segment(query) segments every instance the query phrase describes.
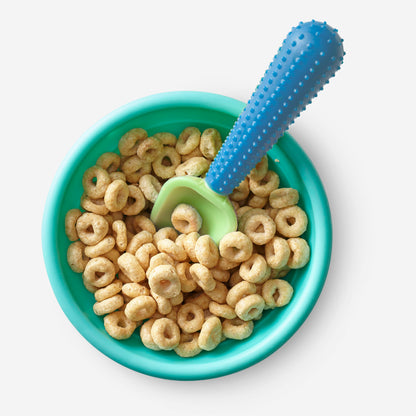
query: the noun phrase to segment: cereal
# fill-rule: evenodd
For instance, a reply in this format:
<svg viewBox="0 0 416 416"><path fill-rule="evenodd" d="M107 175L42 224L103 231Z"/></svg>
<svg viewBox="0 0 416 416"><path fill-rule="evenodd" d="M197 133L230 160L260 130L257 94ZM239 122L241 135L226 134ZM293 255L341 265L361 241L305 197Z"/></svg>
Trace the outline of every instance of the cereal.
<svg viewBox="0 0 416 416"><path fill-rule="evenodd" d="M176 136L171 133L167 132L160 132L153 135L153 137L157 139L165 146L176 146L177 139Z"/></svg>
<svg viewBox="0 0 416 416"><path fill-rule="evenodd" d="M209 169L210 161L209 161L203 157L193 157L188 159L184 162L179 165L175 170L176 176L183 176L187 175L194 176L201 176L205 174Z"/></svg>
<svg viewBox="0 0 416 416"><path fill-rule="evenodd" d="M104 326L106 330L110 336L116 339L121 340L127 339L131 337L136 328L136 322L128 319L123 311L117 311L109 314L104 317Z"/></svg>
<svg viewBox="0 0 416 416"><path fill-rule="evenodd" d="M228 319L232 319L236 317L236 314L234 308L233 308L227 304L221 304L214 301L209 302L209 310L212 314L221 318Z"/></svg>
<svg viewBox="0 0 416 416"><path fill-rule="evenodd" d="M246 296L253 294L255 294L257 289L255 284L246 281L242 281L238 283L229 290L226 299L226 303L230 306L234 308L239 300L243 299Z"/></svg>
<svg viewBox="0 0 416 416"><path fill-rule="evenodd" d="M195 263L190 266L189 272L190 271L192 277L197 284L199 286L205 291L214 290L215 286L215 281L210 271L207 267L202 265L198 263Z"/></svg>
<svg viewBox="0 0 416 416"><path fill-rule="evenodd" d="M93 166L86 170L83 175L82 184L86 195L93 199L102 198L104 195L108 186L111 182L108 172L104 169L98 166Z"/></svg>
<svg viewBox="0 0 416 416"><path fill-rule="evenodd" d="M180 341L178 345L174 350L179 356L186 358L193 357L197 355L202 351L199 347L198 343L199 333L187 334L189 333L182 333L180 337Z"/></svg>
<svg viewBox="0 0 416 416"><path fill-rule="evenodd" d="M143 140L147 138L147 133L144 129L140 128L134 128L129 131L122 136L119 142L118 147L121 155L125 156L129 156L136 155L139 145Z"/></svg>
<svg viewBox="0 0 416 416"><path fill-rule="evenodd" d="M216 267L221 270L225 270L225 271L233 269L236 267L238 267L240 263L238 262L232 261L220 256L220 258L218 262Z"/></svg>
<svg viewBox="0 0 416 416"><path fill-rule="evenodd" d="M177 322L179 326L184 332L189 333L193 333L200 330L204 322L204 313L202 308L196 304L192 303L188 303L181 306L178 311L177 316Z"/></svg>
<svg viewBox="0 0 416 416"><path fill-rule="evenodd" d="M102 240L98 243L92 246L86 246L84 252L87 257L93 258L101 256L110 251L115 245L115 239L111 236L107 236Z"/></svg>
<svg viewBox="0 0 416 416"><path fill-rule="evenodd" d="M153 243L146 243L139 247L136 252L135 255L143 269L144 269L146 272L149 266L151 257L156 255L158 252L157 248L155 247Z"/></svg>
<svg viewBox="0 0 416 416"><path fill-rule="evenodd" d="M158 347L163 350L171 350L175 348L179 345L180 339L180 331L178 325L172 320L168 318L161 318L155 320L151 328L151 335L153 340Z"/></svg>
<svg viewBox="0 0 416 416"><path fill-rule="evenodd" d="M112 262L108 259L104 257L98 257L89 260L85 268L83 276L86 281L91 284L98 288L105 287L113 281L115 277L115 268Z"/></svg>
<svg viewBox="0 0 416 416"><path fill-rule="evenodd" d="M99 302L96 302L93 306L93 310L96 315L103 315L108 314L115 311L124 305L124 300L122 296L118 294L115 295L109 298L107 298Z"/></svg>
<svg viewBox="0 0 416 416"><path fill-rule="evenodd" d="M185 250L180 246L171 240L169 239L162 239L164 240L160 240L157 244L157 249L161 252L165 253L171 256L174 260L179 261L185 261L187 258L187 254Z"/></svg>
<svg viewBox="0 0 416 416"><path fill-rule="evenodd" d="M198 262L198 260L196 256L195 249L196 243L200 235L196 232L192 232L188 234L187 235L183 242L184 248L192 262Z"/></svg>
<svg viewBox="0 0 416 416"><path fill-rule="evenodd" d="M205 158L213 160L217 154L222 145L221 136L217 129L211 128L207 128L209 129L204 130L201 136L200 141L200 150Z"/></svg>
<svg viewBox="0 0 416 416"><path fill-rule="evenodd" d="M155 245L157 246L158 242L165 239L171 239L174 243L177 237L178 237L178 233L171 227L165 227L160 229L154 234L153 239Z"/></svg>
<svg viewBox="0 0 416 416"><path fill-rule="evenodd" d="M161 350L160 349L154 341L151 335L151 329L156 319L150 319L147 321L141 326L140 331L140 337L144 346L147 348L157 351Z"/></svg>
<svg viewBox="0 0 416 416"><path fill-rule="evenodd" d="M80 241L75 241L68 246L67 253L67 261L72 271L76 273L81 273L84 271L87 264L89 262L89 258L85 255L84 250L86 246Z"/></svg>
<svg viewBox="0 0 416 416"><path fill-rule="evenodd" d="M126 250L127 244L127 230L125 222L121 220L117 220L112 223L112 229L115 237L115 241L118 251L122 251Z"/></svg>
<svg viewBox="0 0 416 416"><path fill-rule="evenodd" d="M224 319L222 326L222 330L225 337L230 339L241 340L248 338L252 334L254 326L253 321L244 321L238 318L232 319Z"/></svg>
<svg viewBox="0 0 416 416"><path fill-rule="evenodd" d="M218 268L212 268L210 270L212 274L214 279L220 282L224 282L222 283L228 282L228 281L230 278L230 272L227 270L222 270Z"/></svg>
<svg viewBox="0 0 416 416"><path fill-rule="evenodd" d="M287 264L291 269L298 269L304 267L308 263L310 255L310 249L308 243L302 238L290 238L286 241L290 249L290 255Z"/></svg>
<svg viewBox="0 0 416 416"><path fill-rule="evenodd" d="M194 303L198 305L204 310L208 308L211 300L207 294L203 293L194 293L189 295L186 300L186 303Z"/></svg>
<svg viewBox="0 0 416 416"><path fill-rule="evenodd" d="M84 193L81 197L80 206L86 211L88 211L95 214L103 216L108 214L109 212L108 208L106 207L104 202L104 198L94 199L91 198Z"/></svg>
<svg viewBox="0 0 416 416"><path fill-rule="evenodd" d="M145 206L145 199L139 187L134 185L128 185L129 195L125 206L122 211L124 215L137 215L142 211Z"/></svg>
<svg viewBox="0 0 416 416"><path fill-rule="evenodd" d="M202 151L201 153L199 146L191 152L185 155L181 155L182 164L184 162L185 162L190 159L196 157L203 157Z"/></svg>
<svg viewBox="0 0 416 416"><path fill-rule="evenodd" d="M220 319L216 316L212 316L205 320L203 324L199 335L198 342L199 348L206 351L210 351L217 347L217 345L221 342L222 336L222 324Z"/></svg>
<svg viewBox="0 0 416 416"><path fill-rule="evenodd" d="M187 204L179 204L173 211L171 215L171 221L174 228L179 232L187 234L193 232L198 232L202 225L202 219L196 209L191 206Z"/></svg>
<svg viewBox="0 0 416 416"><path fill-rule="evenodd" d="M249 187L249 182L247 178L246 178L237 186L229 196L229 198L233 201L242 201L246 199L249 195L250 190Z"/></svg>
<svg viewBox="0 0 416 416"><path fill-rule="evenodd" d="M122 172L116 171L117 172L113 172L109 173L109 174L111 181L117 180L117 179L125 181L127 181L126 175Z"/></svg>
<svg viewBox="0 0 416 416"><path fill-rule="evenodd" d="M291 285L286 281L279 279L272 279L265 282L262 286L262 296L264 300L267 307L271 308L280 307L284 306L289 303L292 297L293 293L293 289Z"/></svg>
<svg viewBox="0 0 416 416"><path fill-rule="evenodd" d="M258 283L262 282L270 276L271 270L267 263L265 259L262 255L255 253L246 261L241 264L239 272L241 277L246 281L252 283Z"/></svg>
<svg viewBox="0 0 416 416"><path fill-rule="evenodd" d="M101 155L96 161L96 165L106 170L109 174L114 173L117 171L120 166L121 162L121 159L119 155L113 152L106 152Z"/></svg>
<svg viewBox="0 0 416 416"><path fill-rule="evenodd" d="M248 206L252 207L253 208L264 208L268 201L268 198L266 197L261 197L254 195L252 195L248 200L247 202Z"/></svg>
<svg viewBox="0 0 416 416"><path fill-rule="evenodd" d="M78 234L76 228L76 224L77 220L81 217L82 213L79 209L72 209L67 212L67 213L65 217L65 232L69 240L73 242L74 241L78 240Z"/></svg>
<svg viewBox="0 0 416 416"><path fill-rule="evenodd" d="M276 231L276 225L272 218L265 214L254 214L249 217L245 222L242 230L251 240L254 244L261 245L267 244L275 235Z"/></svg>
<svg viewBox="0 0 416 416"><path fill-rule="evenodd" d="M143 230L133 236L128 243L126 248L126 252L133 254L135 254L140 247L147 243L151 243L153 240L153 235L149 232L145 230Z"/></svg>
<svg viewBox="0 0 416 416"><path fill-rule="evenodd" d="M176 150L172 147L164 146L158 157L153 161L151 165L155 174L159 177L163 179L167 179L172 177L175 175L175 171L181 162L180 156Z"/></svg>
<svg viewBox="0 0 416 416"><path fill-rule="evenodd" d="M154 225L150 219L143 215L137 215L135 216L127 217L125 221L127 229L134 234L136 234L143 230L150 232L151 234L155 234L156 233L156 229Z"/></svg>
<svg viewBox="0 0 416 416"><path fill-rule="evenodd" d="M287 241L283 238L276 236L271 240L267 243L265 247L265 256L267 263L271 268L275 269L279 269L285 266L289 258L290 253L290 249Z"/></svg>
<svg viewBox="0 0 416 416"><path fill-rule="evenodd" d="M107 221L103 217L93 213L83 213L79 218L76 223L76 228L79 238L84 244L88 245L92 245L96 244L104 238L108 231L109 226Z"/></svg>
<svg viewBox="0 0 416 416"><path fill-rule="evenodd" d="M133 184L138 182L142 176L151 173L152 168L151 163L141 159L136 155L135 155L128 158L123 162L121 167L122 171L125 175L128 182Z"/></svg>
<svg viewBox="0 0 416 416"><path fill-rule="evenodd" d="M221 240L219 244L219 252L222 257L232 262L240 263L247 260L251 257L253 248L253 244L249 237L240 231L237 231L226 234Z"/></svg>
<svg viewBox="0 0 416 416"><path fill-rule="evenodd" d="M263 297L258 294L252 294L243 298L238 301L235 307L235 313L241 320L245 321L249 321L258 318L262 314L265 304Z"/></svg>
<svg viewBox="0 0 416 416"><path fill-rule="evenodd" d="M172 305L173 306L177 306L181 304L182 304L184 297L182 292L180 290L179 294L169 299L169 300Z"/></svg>
<svg viewBox="0 0 416 416"><path fill-rule="evenodd" d="M187 293L192 292L196 289L197 285L195 281L193 280L189 270L190 266L190 263L184 262L180 263L179 262L176 266L177 273L179 277L181 285L181 291Z"/></svg>
<svg viewBox="0 0 416 416"><path fill-rule="evenodd" d="M138 283L145 279L145 273L138 260L133 254L125 252L119 257L117 261L120 268L123 273L132 281Z"/></svg>
<svg viewBox="0 0 416 416"><path fill-rule="evenodd" d="M287 207L292 205L296 205L299 200L299 194L297 190L292 188L279 188L271 192L269 196L269 202L271 207L279 209Z"/></svg>
<svg viewBox="0 0 416 416"><path fill-rule="evenodd" d="M157 306L156 302L152 296L143 295L139 295L128 302L125 308L124 312L127 318L133 321L138 321L146 319L152 317L156 310Z"/></svg>
<svg viewBox="0 0 416 416"><path fill-rule="evenodd" d="M170 265L159 265L152 270L148 277L149 285L152 291L159 295L169 299L176 296L180 293L181 289L181 284L175 268L174 266Z"/></svg>
<svg viewBox="0 0 416 416"><path fill-rule="evenodd" d="M260 181L265 177L268 172L268 160L267 155L264 155L254 168L252 170L249 175L249 179L256 181Z"/></svg>
<svg viewBox="0 0 416 416"><path fill-rule="evenodd" d="M129 195L130 195L129 188L125 181L120 179L116 179L109 184L105 192L104 197L104 203L110 212L115 212L123 210L127 202Z"/></svg>
<svg viewBox="0 0 416 416"><path fill-rule="evenodd" d="M159 295L152 291L150 291L151 296L154 298L157 304L157 308L158 312L162 315L166 315L172 312L172 304L169 299Z"/></svg>
<svg viewBox="0 0 416 416"><path fill-rule="evenodd" d="M135 298L135 297L144 295L148 296L150 293L149 289L142 285L138 283L133 282L131 283L125 283L123 284L121 289L122 293L129 297L130 298Z"/></svg>
<svg viewBox="0 0 416 416"><path fill-rule="evenodd" d="M175 264L174 260L167 254L165 253L159 253L154 256L150 258L148 269L146 271L146 275L148 278L153 269L159 266L160 265L169 265L174 266Z"/></svg>
<svg viewBox="0 0 416 416"><path fill-rule="evenodd" d="M275 218L276 227L278 232L285 237L298 237L303 234L306 230L308 224L308 220L306 214L300 207L296 206L289 206L279 210Z"/></svg>
<svg viewBox="0 0 416 416"><path fill-rule="evenodd" d="M163 149L163 145L158 139L154 137L150 137L145 139L141 141L137 149L137 156L141 159L147 162L153 162L159 155Z"/></svg>
<svg viewBox="0 0 416 416"><path fill-rule="evenodd" d="M110 284L104 287L97 290L94 294L96 301L99 302L111 297L117 294L121 291L123 284L120 280L115 280Z"/></svg>
<svg viewBox="0 0 416 416"><path fill-rule="evenodd" d="M209 291L206 290L205 293L213 300L219 303L225 303L228 290L225 284L221 282L215 281L215 286L213 290Z"/></svg>
<svg viewBox="0 0 416 416"><path fill-rule="evenodd" d="M255 180L251 178L249 182L250 191L255 195L261 197L268 197L272 191L278 187L280 180L278 174L273 171L269 170L263 178L259 180Z"/></svg>
<svg viewBox="0 0 416 416"><path fill-rule="evenodd" d="M195 254L197 259L199 263L206 267L211 269L211 268L215 267L218 262L219 258L219 251L217 246L209 235L204 235L199 237L195 245Z"/></svg>
<svg viewBox="0 0 416 416"><path fill-rule="evenodd" d="M200 145L201 133L197 128L193 127L186 127L180 134L177 141L176 146L176 151L181 155L185 155L191 152Z"/></svg>
<svg viewBox="0 0 416 416"><path fill-rule="evenodd" d="M155 202L158 196L162 186L158 179L154 176L149 174L144 174L139 180L139 186L142 192L146 199L153 203Z"/></svg>

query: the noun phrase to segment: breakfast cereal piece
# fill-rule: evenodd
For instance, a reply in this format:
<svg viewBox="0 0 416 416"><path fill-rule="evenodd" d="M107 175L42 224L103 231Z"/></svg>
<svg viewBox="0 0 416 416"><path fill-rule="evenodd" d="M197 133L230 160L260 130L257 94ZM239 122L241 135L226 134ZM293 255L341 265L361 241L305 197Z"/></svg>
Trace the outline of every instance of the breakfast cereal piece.
<svg viewBox="0 0 416 416"><path fill-rule="evenodd" d="M224 270L226 271L231 270L240 265L240 262L237 262L229 260L221 256L216 266L216 268L221 269L219 270Z"/></svg>
<svg viewBox="0 0 416 416"><path fill-rule="evenodd" d="M251 171L249 175L249 179L256 181L260 181L265 177L268 172L268 160L267 155L264 155L261 159Z"/></svg>
<svg viewBox="0 0 416 416"><path fill-rule="evenodd" d="M210 351L216 348L221 341L222 337L222 327L221 320L216 316L212 316L205 320L202 326L198 339L198 345L201 349L206 351Z"/></svg>
<svg viewBox="0 0 416 416"><path fill-rule="evenodd" d="M178 237L178 234L174 228L170 227L164 227L160 229L153 235L153 241L156 246L157 246L158 242L165 239L169 239L173 242L175 242L177 237Z"/></svg>
<svg viewBox="0 0 416 416"><path fill-rule="evenodd" d="M116 311L109 314L104 317L104 326L108 334L112 337L118 340L122 340L130 338L136 328L136 322L133 321L127 318L124 311Z"/></svg>
<svg viewBox="0 0 416 416"><path fill-rule="evenodd" d="M176 169L181 163L181 158L177 151L172 147L168 146L164 146L161 152L157 158L151 164L154 172L159 178L163 179L167 179L173 177Z"/></svg>
<svg viewBox="0 0 416 416"><path fill-rule="evenodd" d="M232 319L236 317L236 314L234 308L233 308L227 304L223 303L219 303L212 300L209 304L209 310L212 314L221 318L228 319Z"/></svg>
<svg viewBox="0 0 416 416"><path fill-rule="evenodd" d="M243 281L243 280L240 275L239 270L237 270L232 273L228 282L228 287L230 288Z"/></svg>
<svg viewBox="0 0 416 416"><path fill-rule="evenodd" d="M308 223L308 219L306 213L300 207L296 206L289 206L279 210L275 218L276 228L279 234L285 237L298 237L306 231Z"/></svg>
<svg viewBox="0 0 416 416"><path fill-rule="evenodd" d="M260 254L254 253L249 259L241 264L239 271L241 277L246 281L252 283L260 283L266 280L270 276L271 270L266 261L264 257Z"/></svg>
<svg viewBox="0 0 416 416"><path fill-rule="evenodd" d="M109 174L111 181L120 180L127 182L127 180L126 175L122 172L120 171L110 172Z"/></svg>
<svg viewBox="0 0 416 416"><path fill-rule="evenodd" d="M184 162L179 165L175 170L176 176L184 176L188 175L193 176L202 176L208 171L210 163L206 158L202 157L193 157L188 159Z"/></svg>
<svg viewBox="0 0 416 416"><path fill-rule="evenodd" d="M151 296L144 295L140 295L135 297L129 301L126 305L124 312L129 319L133 321L138 321L146 319L151 318L156 311L157 305L155 299Z"/></svg>
<svg viewBox="0 0 416 416"><path fill-rule="evenodd" d="M187 297L185 303L194 303L198 305L204 310L206 310L209 306L211 299L209 296L204 293L199 293L195 292L191 294L190 293Z"/></svg>
<svg viewBox="0 0 416 416"><path fill-rule="evenodd" d="M151 234L155 234L156 232L156 228L152 221L144 215L140 214L141 215L131 216L126 218L125 221L127 229L134 234L136 234L143 230L150 232Z"/></svg>
<svg viewBox="0 0 416 416"><path fill-rule="evenodd" d="M121 169L124 174L125 174L127 182L132 183L137 183L140 179L143 176L150 173L152 168L151 163L141 159L136 155L132 155L122 162Z"/></svg>
<svg viewBox="0 0 416 416"><path fill-rule="evenodd" d="M289 273L291 269L286 265L279 269L274 269L272 268L271 272L270 279L280 278L285 276Z"/></svg>
<svg viewBox="0 0 416 416"><path fill-rule="evenodd" d="M288 267L292 269L298 269L304 267L308 263L310 256L310 249L307 241L302 238L290 238L286 241L290 249L290 254L289 258L287 262Z"/></svg>
<svg viewBox="0 0 416 416"><path fill-rule="evenodd" d="M177 322L179 326L184 332L189 333L193 333L200 330L204 322L204 313L202 308L196 304L192 303L186 303L179 308L177 316Z"/></svg>
<svg viewBox="0 0 416 416"><path fill-rule="evenodd" d="M102 256L110 260L113 264L115 268L115 272L116 274L119 273L119 267L117 261L119 257L122 254L115 248L114 248L109 251L103 254Z"/></svg>
<svg viewBox="0 0 416 416"><path fill-rule="evenodd" d="M149 137L141 141L137 149L137 155L139 158L148 162L153 162L159 155L163 149L163 145L157 138L153 137Z"/></svg>
<svg viewBox="0 0 416 416"><path fill-rule="evenodd" d="M142 176L139 180L139 186L146 199L153 203L155 202L158 196L162 186L158 179L154 176L150 174L147 174Z"/></svg>
<svg viewBox="0 0 416 416"><path fill-rule="evenodd" d="M247 260L251 257L253 248L253 244L249 237L242 232L238 231L227 233L220 241L219 246L219 252L222 257L232 262L239 263Z"/></svg>
<svg viewBox="0 0 416 416"><path fill-rule="evenodd" d="M233 201L244 201L249 195L250 190L249 187L249 182L248 178L245 178L233 191L229 196L229 198Z"/></svg>
<svg viewBox="0 0 416 416"><path fill-rule="evenodd" d="M240 220L244 214L253 209L254 208L247 205L244 206L241 206L238 210L237 208L236 214L238 222L240 222Z"/></svg>
<svg viewBox="0 0 416 416"><path fill-rule="evenodd" d="M153 340L158 347L163 350L171 350L175 348L179 345L180 339L180 330L177 324L172 320L168 318L160 318L155 320L151 328L151 335Z"/></svg>
<svg viewBox="0 0 416 416"><path fill-rule="evenodd" d="M254 326L253 321L244 321L238 318L232 319L225 319L222 324L222 331L226 338L238 340L242 340L248 338L252 334Z"/></svg>
<svg viewBox="0 0 416 416"><path fill-rule="evenodd" d="M144 280L146 276L144 271L136 257L132 254L127 252L120 255L117 261L121 271L132 281L138 283Z"/></svg>
<svg viewBox="0 0 416 416"><path fill-rule="evenodd" d="M89 257L85 256L84 250L86 246L80 241L75 241L68 246L67 253L67 260L70 267L73 272L78 273L82 273L85 269L86 266L89 261Z"/></svg>
<svg viewBox="0 0 416 416"><path fill-rule="evenodd" d="M199 286L205 291L209 291L215 289L215 281L209 269L201 264L195 263L190 266L189 270L193 279L197 284Z"/></svg>
<svg viewBox="0 0 416 416"><path fill-rule="evenodd" d="M128 185L129 193L128 199L126 204L122 211L124 215L136 215L140 213L144 209L145 205L145 199L143 194L138 186L132 185Z"/></svg>
<svg viewBox="0 0 416 416"><path fill-rule="evenodd" d="M167 132L158 132L153 135L153 137L157 139L165 146L176 146L177 139L175 135L171 133Z"/></svg>
<svg viewBox="0 0 416 416"><path fill-rule="evenodd" d="M256 293L257 289L256 284L245 281L241 281L232 287L228 292L226 298L226 303L234 309L238 301L242 299L246 296Z"/></svg>
<svg viewBox="0 0 416 416"><path fill-rule="evenodd" d="M252 207L253 208L264 208L268 202L268 198L266 197L260 197L256 195L252 195L248 200L247 202L248 206Z"/></svg>
<svg viewBox="0 0 416 416"><path fill-rule="evenodd" d="M108 214L109 212L108 208L105 206L104 199L102 198L97 199L93 199L88 196L84 193L81 197L80 204L82 208L86 211L99 215L103 216Z"/></svg>
<svg viewBox="0 0 416 416"><path fill-rule="evenodd" d="M159 253L157 249L154 245L153 243L146 243L139 247L136 252L135 256L144 270L147 271L148 268L150 263L150 258L155 255Z"/></svg>
<svg viewBox="0 0 416 416"><path fill-rule="evenodd" d="M267 215L263 213L264 214L255 214L248 217L244 223L244 227L242 228L242 232L248 236L254 244L259 245L264 245L268 243L275 235L276 231L276 225L272 218Z"/></svg>
<svg viewBox="0 0 416 416"><path fill-rule="evenodd" d="M208 128L202 132L200 140L200 145L199 147L204 157L208 159L213 160L217 154L222 145L221 135L220 135L219 131L213 128Z"/></svg>
<svg viewBox="0 0 416 416"><path fill-rule="evenodd" d="M150 290L146 287L144 285L137 283L133 282L131 283L123 283L121 290L123 294L124 294L130 298L134 298L138 296L144 295L146 296L150 295Z"/></svg>
<svg viewBox="0 0 416 416"><path fill-rule="evenodd" d="M92 246L86 246L84 251L86 256L93 258L101 256L110 251L115 245L115 239L111 236L105 236L101 241L96 244Z"/></svg>
<svg viewBox="0 0 416 416"><path fill-rule="evenodd" d="M126 252L133 254L135 254L140 247L147 243L151 243L153 240L153 235L149 232L145 230L143 230L133 236L128 243L126 248Z"/></svg>
<svg viewBox="0 0 416 416"><path fill-rule="evenodd" d="M91 293L95 293L98 289L98 288L87 281L86 280L83 274L82 277L82 281L85 288Z"/></svg>
<svg viewBox="0 0 416 416"><path fill-rule="evenodd" d="M117 294L111 297L95 303L93 306L93 310L95 314L100 316L103 315L108 314L115 311L124 305L124 300L122 296L118 294Z"/></svg>
<svg viewBox="0 0 416 416"><path fill-rule="evenodd" d="M109 184L105 192L104 197L104 203L110 212L122 211L126 204L129 196L130 195L129 188L126 182L120 179L116 179Z"/></svg>
<svg viewBox="0 0 416 416"><path fill-rule="evenodd" d="M121 163L121 159L119 155L113 152L106 152L101 155L96 161L96 165L104 169L110 174L116 172L119 168Z"/></svg>
<svg viewBox="0 0 416 416"><path fill-rule="evenodd" d="M169 239L164 239L157 242L157 248L160 252L165 253L172 257L174 260L182 262L186 260L187 260L188 257L186 252L182 247L171 240Z"/></svg>
<svg viewBox="0 0 416 416"><path fill-rule="evenodd" d="M279 188L271 192L269 196L269 202L271 207L279 209L294 205L296 205L299 201L299 194L297 190L292 188Z"/></svg>
<svg viewBox="0 0 416 416"><path fill-rule="evenodd" d="M215 281L215 287L213 290L204 292L213 300L219 303L225 303L228 290L227 286L223 283L218 281Z"/></svg>
<svg viewBox="0 0 416 416"><path fill-rule="evenodd" d="M201 133L198 128L192 127L186 127L180 134L177 141L176 146L176 151L181 155L185 155L191 152L200 145Z"/></svg>
<svg viewBox="0 0 416 416"><path fill-rule="evenodd" d="M289 258L290 253L290 249L287 241L283 238L276 236L265 245L265 257L268 265L273 269L280 269L286 265Z"/></svg>
<svg viewBox="0 0 416 416"><path fill-rule="evenodd" d="M279 176L273 171L269 170L263 178L259 180L255 180L250 177L249 183L250 191L255 195L262 197L269 197L270 193L274 190L278 188L280 181Z"/></svg>
<svg viewBox="0 0 416 416"><path fill-rule="evenodd" d="M152 270L149 275L148 278L149 285L151 290L160 296L167 298L172 298L176 296L180 293L181 289L181 284L175 268L174 266L170 265L159 265Z"/></svg>
<svg viewBox="0 0 416 416"><path fill-rule="evenodd" d="M121 251L125 251L127 246L127 230L125 222L121 220L117 220L112 223L112 228L115 238L115 242L118 250Z"/></svg>
<svg viewBox="0 0 416 416"><path fill-rule="evenodd" d="M98 166L92 166L85 171L82 180L82 185L86 195L93 199L102 198L104 195L108 186L111 182L108 172L104 169Z"/></svg>
<svg viewBox="0 0 416 416"><path fill-rule="evenodd" d="M140 337L144 346L155 351L160 351L160 349L154 341L151 335L151 329L156 319L152 318L151 318L142 325L140 329Z"/></svg>
<svg viewBox="0 0 416 416"><path fill-rule="evenodd" d="M262 284L262 296L264 300L267 307L270 308L281 307L287 305L290 301L293 295L293 289L291 285L287 281L279 279L271 279Z"/></svg>
<svg viewBox="0 0 416 416"><path fill-rule="evenodd" d="M247 209L240 217L238 221L238 230L241 231L243 230L248 219L253 215L267 215L267 213L265 209L257 208L252 208L251 206L251 209Z"/></svg>
<svg viewBox="0 0 416 416"><path fill-rule="evenodd" d="M195 263L198 262L195 251L196 242L200 236L198 232L192 232L188 234L187 233L186 237L183 242L184 247L191 261Z"/></svg>
<svg viewBox="0 0 416 416"><path fill-rule="evenodd" d="M135 128L130 130L122 136L118 143L118 147L121 155L125 156L129 156L136 155L138 147L139 147L140 143L148 137L147 133L144 129L140 128Z"/></svg>
<svg viewBox="0 0 416 416"><path fill-rule="evenodd" d="M73 242L74 241L78 240L78 234L76 228L76 224L77 220L81 217L82 213L79 209L71 209L66 213L65 218L65 232L69 240Z"/></svg>
<svg viewBox="0 0 416 416"><path fill-rule="evenodd" d="M149 261L149 265L146 271L146 275L148 278L150 274L153 270L154 269L160 265L169 265L173 266L175 265L175 261L168 254L164 253L159 253L151 257Z"/></svg>
<svg viewBox="0 0 416 416"><path fill-rule="evenodd" d="M97 302L100 302L117 294L121 291L123 284L121 281L116 279L113 282L106 286L97 290L94 294L94 296Z"/></svg>
<svg viewBox="0 0 416 416"><path fill-rule="evenodd" d="M202 350L199 348L198 343L199 333L187 334L189 333L182 333L180 337L180 341L178 346L173 350L180 356L186 358L193 357L199 354Z"/></svg>
<svg viewBox="0 0 416 416"><path fill-rule="evenodd" d="M210 270L212 274L214 279L217 281L225 283L230 279L230 275L231 275L230 271L226 270L222 270L218 268L214 267L216 268L211 268Z"/></svg>
<svg viewBox="0 0 416 416"><path fill-rule="evenodd" d="M158 312L162 315L166 315L170 313L172 310L172 305L169 299L159 295L152 291L150 291L151 296L154 298L157 304L157 308Z"/></svg>
<svg viewBox="0 0 416 416"><path fill-rule="evenodd" d="M115 277L115 269L113 263L108 259L104 257L97 257L89 260L85 268L83 276L86 281L91 284L98 288L105 287L113 281Z"/></svg>
<svg viewBox="0 0 416 416"><path fill-rule="evenodd" d="M192 279L192 275L190 273L189 269L191 265L187 262L181 262L176 265L177 274L178 274L180 280L181 286L181 291L187 293L191 292L195 290L197 286L196 282Z"/></svg>
<svg viewBox="0 0 416 416"><path fill-rule="evenodd" d="M169 300L172 305L173 306L177 306L182 304L184 299L183 293L180 290L179 294L169 299Z"/></svg>
<svg viewBox="0 0 416 416"><path fill-rule="evenodd" d="M194 232L198 232L202 225L202 219L197 210L191 206L187 204L182 203L175 207L171 215L171 221L174 228L178 231L182 233L187 234Z"/></svg>
<svg viewBox="0 0 416 416"><path fill-rule="evenodd" d="M235 313L241 320L245 321L249 321L258 318L262 314L265 304L263 297L257 294L252 294L243 298L238 301L235 307Z"/></svg>
<svg viewBox="0 0 416 416"><path fill-rule="evenodd" d="M203 157L203 155L199 147L197 147L191 152L185 155L181 155L181 157L182 163L183 163L192 158L197 157Z"/></svg>
<svg viewBox="0 0 416 416"><path fill-rule="evenodd" d="M219 258L219 251L217 246L213 240L209 235L204 235L199 237L195 245L195 254L197 259L199 263L205 266L210 269L215 267L218 262Z"/></svg>

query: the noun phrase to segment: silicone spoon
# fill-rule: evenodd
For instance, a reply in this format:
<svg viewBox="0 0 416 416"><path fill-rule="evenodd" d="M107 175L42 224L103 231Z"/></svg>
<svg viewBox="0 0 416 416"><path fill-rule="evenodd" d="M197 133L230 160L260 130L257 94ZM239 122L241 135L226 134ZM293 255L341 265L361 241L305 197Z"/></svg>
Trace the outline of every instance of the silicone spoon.
<svg viewBox="0 0 416 416"><path fill-rule="evenodd" d="M200 233L210 235L217 244L226 233L237 230L237 221L234 209L227 196L238 186L295 119L300 114L340 67L344 54L342 40L335 29L325 23L314 21L301 23L289 33L244 109L233 126L204 179L190 176L175 177L167 181L162 188L152 210L151 219L159 228L171 225L171 213L178 204L186 203L195 207L203 218L203 224Z"/></svg>

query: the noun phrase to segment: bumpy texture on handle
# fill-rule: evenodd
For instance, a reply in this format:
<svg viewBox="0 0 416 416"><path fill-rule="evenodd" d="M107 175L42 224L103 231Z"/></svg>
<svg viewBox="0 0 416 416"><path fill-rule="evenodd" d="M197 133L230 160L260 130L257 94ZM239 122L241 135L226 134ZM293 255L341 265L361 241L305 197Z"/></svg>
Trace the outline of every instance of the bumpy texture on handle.
<svg viewBox="0 0 416 416"><path fill-rule="evenodd" d="M230 194L233 190L255 166L264 154L268 151L294 120L300 114L340 67L343 60L344 52L341 39L336 30L325 23L312 21L305 23L301 23L290 32L269 66L247 105L236 121L220 151L211 166L206 177L206 182L215 192L225 195Z"/></svg>

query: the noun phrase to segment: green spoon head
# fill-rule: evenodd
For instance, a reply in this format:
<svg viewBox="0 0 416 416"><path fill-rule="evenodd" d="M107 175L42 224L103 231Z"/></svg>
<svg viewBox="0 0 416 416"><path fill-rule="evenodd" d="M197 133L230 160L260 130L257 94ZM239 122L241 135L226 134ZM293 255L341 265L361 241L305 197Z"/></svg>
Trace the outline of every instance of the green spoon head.
<svg viewBox="0 0 416 416"><path fill-rule="evenodd" d="M151 214L151 219L156 225L159 228L172 226L171 219L171 215L176 206L182 203L190 205L196 209L202 218L202 226L199 234L208 234L218 244L221 239L224 235L237 230L237 218L233 207L228 198L218 194L209 188L204 179L198 177L188 176L182 176L169 179L162 187L153 207Z"/></svg>

